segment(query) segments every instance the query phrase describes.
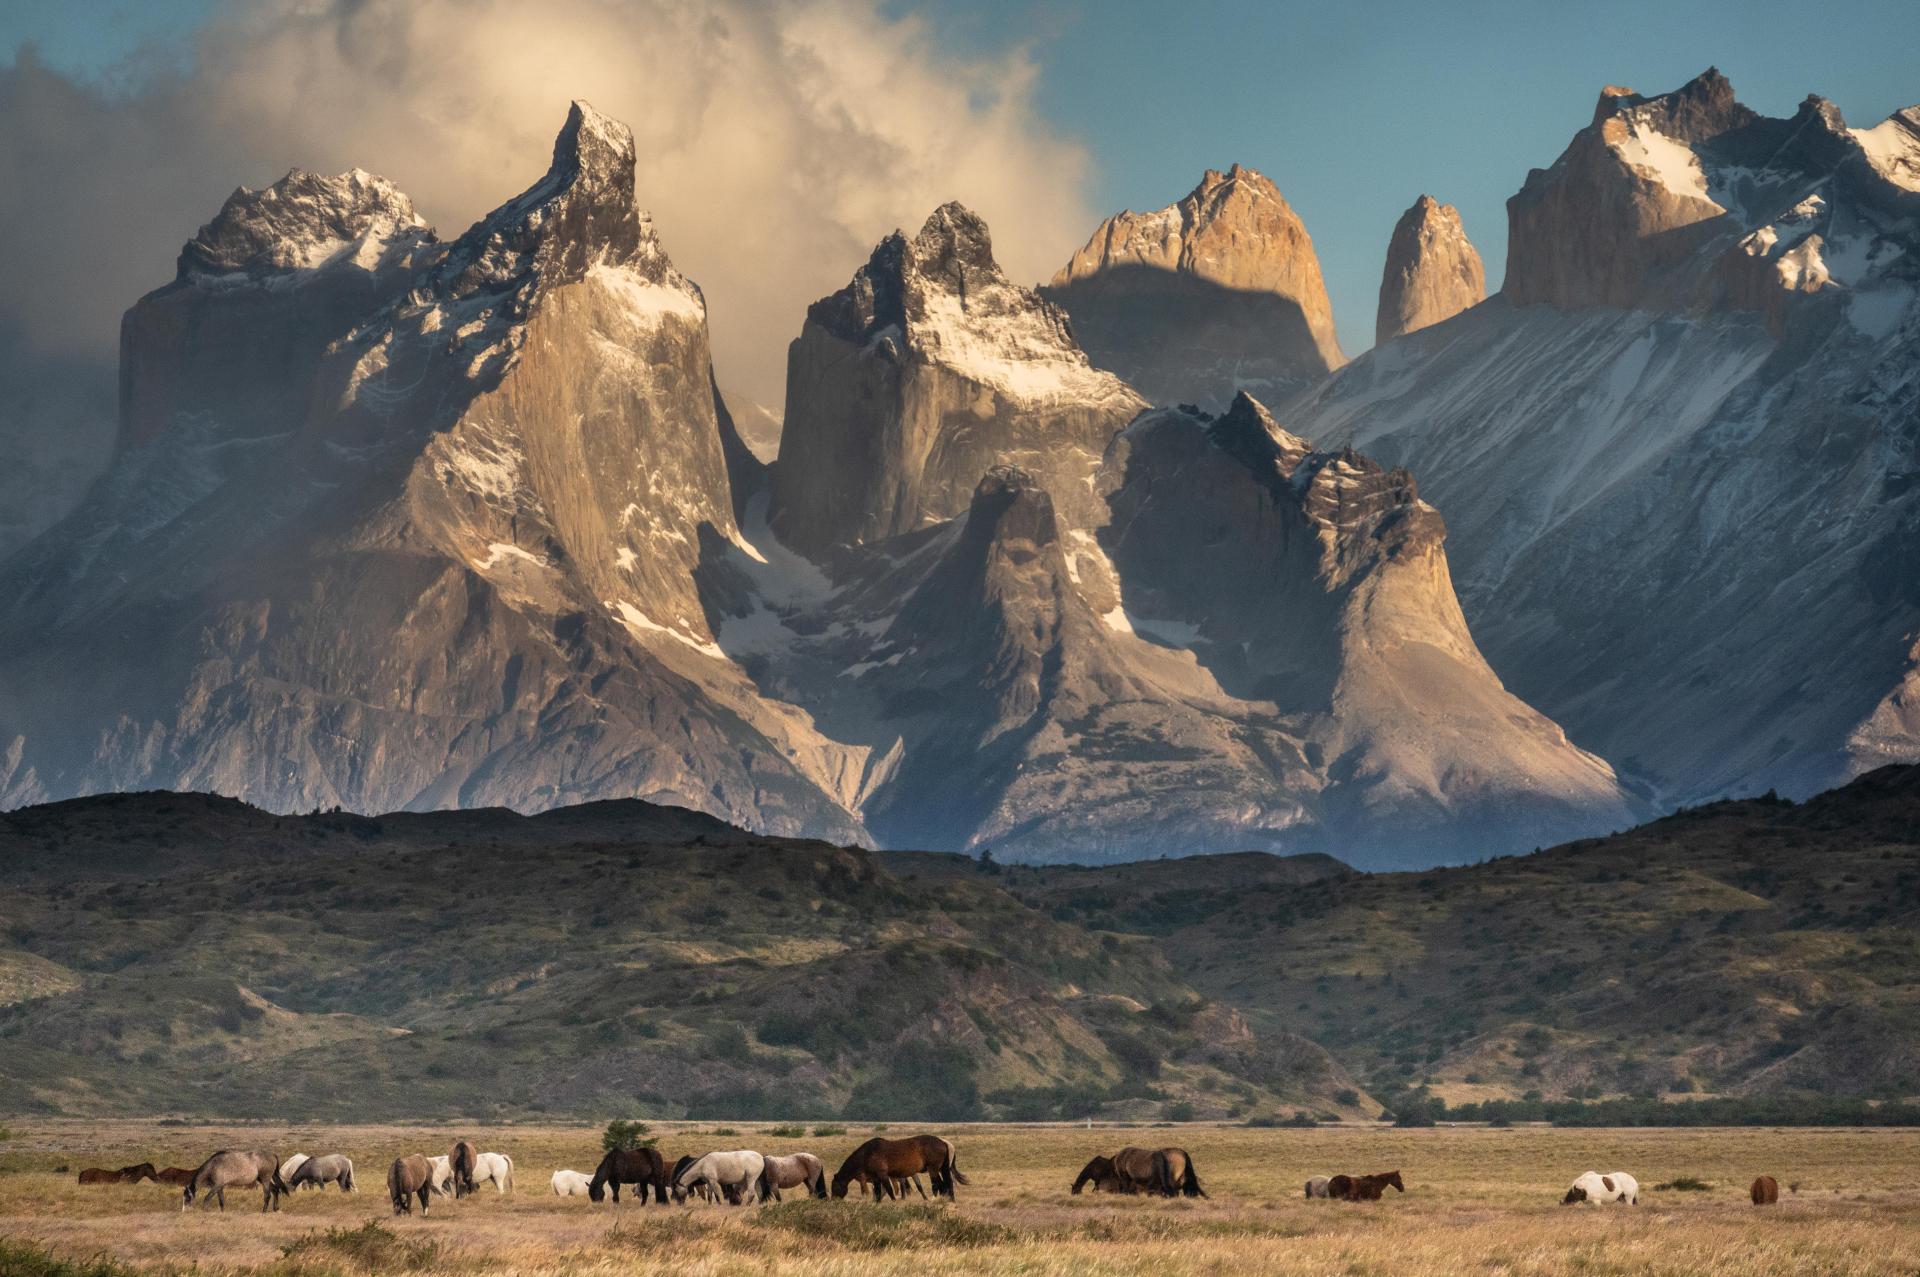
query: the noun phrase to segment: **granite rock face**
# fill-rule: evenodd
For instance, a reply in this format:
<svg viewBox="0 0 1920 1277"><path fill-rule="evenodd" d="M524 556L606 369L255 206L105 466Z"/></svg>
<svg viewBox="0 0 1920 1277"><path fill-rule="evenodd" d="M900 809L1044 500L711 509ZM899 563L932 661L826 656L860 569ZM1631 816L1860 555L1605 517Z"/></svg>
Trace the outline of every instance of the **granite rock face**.
<svg viewBox="0 0 1920 1277"><path fill-rule="evenodd" d="M1423 194L1400 218L1390 239L1379 297L1375 339L1377 345L1443 321L1480 303L1485 297L1484 269L1479 255L1465 235L1458 210Z"/></svg>
<svg viewBox="0 0 1920 1277"><path fill-rule="evenodd" d="M1653 99L1608 88L1593 123L1510 201L1510 264L1503 294L1431 333L1417 332L1357 361L1284 411L1320 447L1351 445L1413 470L1450 523L1452 556L1473 633L1510 686L1666 804L1748 792L1814 793L1869 767L1920 757L1913 710L1920 594L1911 566L1920 548L1920 146L1911 108L1870 129L1850 129L1832 104L1811 96L1790 119L1763 118L1741 105L1714 71Z"/></svg>
<svg viewBox="0 0 1920 1277"><path fill-rule="evenodd" d="M995 463L1018 464L1070 488L1083 487L1109 437L1145 404L1121 379L1090 366L1059 308L1007 280L993 259L989 230L977 216L956 203L937 209L912 240L898 232L882 241L846 288L815 303L790 351L785 423L771 493L771 526L788 545L809 552L885 539L963 514L982 474Z"/></svg>
<svg viewBox="0 0 1920 1277"><path fill-rule="evenodd" d="M1192 403L1219 410L1242 388L1271 399L1317 381L1343 362L1318 261L1305 226L1269 178L1237 164L1225 173L1209 170L1196 188L1176 204L1151 213L1122 212L1106 220L1043 291L1071 314L1075 335L1095 364L1118 373L1156 404Z"/></svg>
<svg viewBox="0 0 1920 1277"><path fill-rule="evenodd" d="M240 191L183 252L177 281L137 303L123 324L122 431L116 462L81 509L7 563L0 629L0 792L8 803L116 788L213 789L283 809L504 805L530 809L610 795L672 798L761 829L859 837L860 820L832 793L859 764L788 709L757 694L714 644L694 576L741 556L701 295L668 261L634 199L631 133L584 104L574 104L545 177L449 244L438 241L390 184L358 172L331 179L296 173L264 191Z"/></svg>

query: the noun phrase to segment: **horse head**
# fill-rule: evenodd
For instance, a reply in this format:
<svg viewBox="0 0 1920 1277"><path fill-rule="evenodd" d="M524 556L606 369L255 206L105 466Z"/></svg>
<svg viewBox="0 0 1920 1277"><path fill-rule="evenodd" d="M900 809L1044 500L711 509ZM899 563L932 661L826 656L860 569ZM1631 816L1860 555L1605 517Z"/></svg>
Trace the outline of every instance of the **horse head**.
<svg viewBox="0 0 1920 1277"><path fill-rule="evenodd" d="M1566 1205L1586 1201L1588 1194L1584 1187L1576 1185L1569 1188L1562 1200L1562 1205Z"/></svg>
<svg viewBox="0 0 1920 1277"><path fill-rule="evenodd" d="M1385 1184L1390 1185L1402 1193L1406 1191L1400 1172L1396 1170L1386 1174L1382 1178Z"/></svg>

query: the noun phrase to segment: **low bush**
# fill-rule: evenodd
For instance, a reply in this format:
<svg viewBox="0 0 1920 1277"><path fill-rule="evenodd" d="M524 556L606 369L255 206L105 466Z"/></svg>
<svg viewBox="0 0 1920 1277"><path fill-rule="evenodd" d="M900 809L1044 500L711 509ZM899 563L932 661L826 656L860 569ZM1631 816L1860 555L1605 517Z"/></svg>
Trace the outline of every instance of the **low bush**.
<svg viewBox="0 0 1920 1277"><path fill-rule="evenodd" d="M370 1221L358 1228L334 1227L324 1232L311 1232L282 1247L282 1257L302 1267L305 1261L331 1262L341 1259L368 1272L411 1272L428 1268L439 1257L439 1242L422 1238L403 1238L377 1222Z"/></svg>
<svg viewBox="0 0 1920 1277"><path fill-rule="evenodd" d="M10 1277L133 1277L133 1271L104 1256L78 1261L60 1259L51 1252L28 1243L0 1238L0 1272Z"/></svg>

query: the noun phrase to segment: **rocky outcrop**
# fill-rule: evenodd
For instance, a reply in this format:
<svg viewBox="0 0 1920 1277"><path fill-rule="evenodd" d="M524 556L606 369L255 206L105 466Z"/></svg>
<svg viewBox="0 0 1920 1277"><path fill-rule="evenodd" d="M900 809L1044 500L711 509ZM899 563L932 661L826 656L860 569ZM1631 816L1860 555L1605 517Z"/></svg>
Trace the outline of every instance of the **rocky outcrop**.
<svg viewBox="0 0 1920 1277"><path fill-rule="evenodd" d="M1377 345L1443 321L1480 303L1485 297L1484 269L1479 255L1465 235L1458 210L1423 194L1397 222L1388 247L1379 298L1375 339Z"/></svg>
<svg viewBox="0 0 1920 1277"><path fill-rule="evenodd" d="M1031 292L1008 282L995 262L985 222L957 203L937 209L912 240L898 232L882 241L846 288L814 304L789 354L787 407L771 498L771 525L788 545L816 553L837 545L858 545L920 529L965 512L980 476L994 464L1016 464L1045 477L1063 492L1083 488L1110 436L1145 404L1119 378L1093 368L1074 342L1063 312Z"/></svg>
<svg viewBox="0 0 1920 1277"><path fill-rule="evenodd" d="M1104 222L1043 291L1072 315L1075 334L1096 366L1111 369L1158 404L1185 402L1221 408L1242 388L1270 397L1309 385L1343 363L1323 279L1310 237L1300 219L1268 178L1237 164L1224 174L1210 170L1186 198L1154 213L1122 212Z"/></svg>
<svg viewBox="0 0 1920 1277"><path fill-rule="evenodd" d="M685 802L762 829L859 837L860 823L840 796L863 755L820 739L800 713L758 693L714 641L700 581L743 561L700 292L672 267L634 198L632 137L625 127L576 102L544 178L447 245L418 223L402 195L376 177L291 175L265 192L239 192L183 253L179 279L133 307L124 325L123 436L119 459L82 509L9 564L0 623L0 791L8 802L114 788L213 789L280 808L502 805L532 809L588 798L639 796Z"/></svg>
<svg viewBox="0 0 1920 1277"><path fill-rule="evenodd" d="M1907 112L1872 129L1851 131L1831 103L1810 97L1790 119L1761 118L1735 102L1726 81L1713 72L1655 99L1608 89L1594 123L1510 202L1511 256L1504 294L1432 333L1402 337L1390 358L1364 357L1285 409L1294 426L1322 447L1349 444L1413 470L1450 523L1452 557L1475 636L1513 689L1668 803L1767 790L1813 793L1866 766L1920 757L1908 701L1920 596L1894 564L1912 562L1920 519L1919 469L1920 205L1903 179Z"/></svg>

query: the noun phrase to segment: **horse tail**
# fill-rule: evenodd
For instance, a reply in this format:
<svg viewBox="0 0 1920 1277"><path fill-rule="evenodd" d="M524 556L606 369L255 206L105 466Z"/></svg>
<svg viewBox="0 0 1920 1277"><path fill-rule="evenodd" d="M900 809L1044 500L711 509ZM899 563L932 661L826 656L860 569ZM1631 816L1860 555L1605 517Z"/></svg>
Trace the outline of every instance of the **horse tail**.
<svg viewBox="0 0 1920 1277"><path fill-rule="evenodd" d="M1185 1159L1185 1173L1180 1187L1185 1196L1206 1198L1208 1196L1200 1184L1191 1155L1187 1155Z"/></svg>
<svg viewBox="0 0 1920 1277"><path fill-rule="evenodd" d="M953 1142L943 1138L942 1142L946 1147L948 1154L948 1171L952 1180L962 1185L970 1184L968 1177L959 1169L957 1162L957 1149Z"/></svg>

